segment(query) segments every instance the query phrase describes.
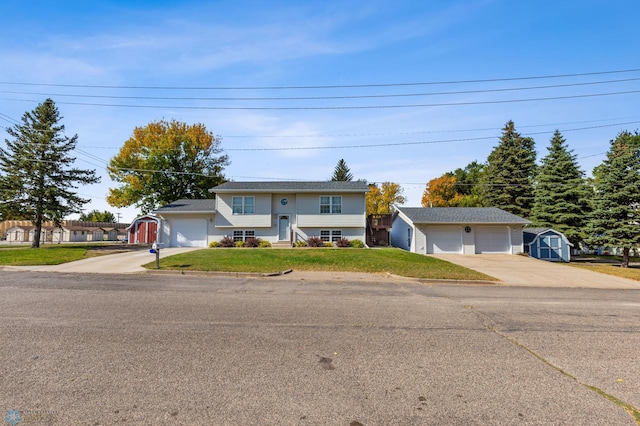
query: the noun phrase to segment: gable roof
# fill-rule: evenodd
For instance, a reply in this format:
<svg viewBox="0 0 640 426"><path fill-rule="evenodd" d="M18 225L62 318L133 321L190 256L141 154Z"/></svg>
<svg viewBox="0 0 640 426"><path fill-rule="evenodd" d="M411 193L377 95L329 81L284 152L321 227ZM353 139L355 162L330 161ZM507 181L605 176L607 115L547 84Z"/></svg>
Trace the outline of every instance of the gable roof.
<svg viewBox="0 0 640 426"><path fill-rule="evenodd" d="M445 207L419 208L404 207L396 209L403 214L414 223L419 224L523 224L530 224L528 220L495 207Z"/></svg>
<svg viewBox="0 0 640 426"><path fill-rule="evenodd" d="M573 244L569 242L565 235L559 231L551 228L546 228L543 227L539 228L525 228L523 231L523 243L529 245L535 241L539 236L548 232L554 233L563 238L571 247Z"/></svg>
<svg viewBox="0 0 640 426"><path fill-rule="evenodd" d="M179 199L168 204L154 211L155 214L174 213L199 213L206 212L215 213L215 199Z"/></svg>
<svg viewBox="0 0 640 426"><path fill-rule="evenodd" d="M245 193L258 192L270 193L277 192L293 192L297 193L304 192L369 192L369 186L366 182L360 181L300 181L240 182L230 181L209 189L210 192L217 193L236 193L241 192Z"/></svg>

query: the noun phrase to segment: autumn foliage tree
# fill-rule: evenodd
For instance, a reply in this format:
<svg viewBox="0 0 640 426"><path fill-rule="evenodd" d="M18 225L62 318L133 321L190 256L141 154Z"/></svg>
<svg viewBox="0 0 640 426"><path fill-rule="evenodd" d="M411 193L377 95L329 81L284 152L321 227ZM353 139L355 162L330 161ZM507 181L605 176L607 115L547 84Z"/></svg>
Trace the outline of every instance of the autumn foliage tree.
<svg viewBox="0 0 640 426"><path fill-rule="evenodd" d="M457 180L455 176L446 174L444 175L433 179L428 182L422 197L421 203L423 207L451 207L458 206L463 197L457 190Z"/></svg>
<svg viewBox="0 0 640 426"><path fill-rule="evenodd" d="M124 144L117 155L111 159L108 168L109 175L113 181L121 183L119 187L110 189L106 201L114 207L137 206L145 213L180 198L192 199L214 197L207 189L224 182L223 169L230 162L220 147L220 139L215 137L203 124L188 125L174 120L168 122L162 120L134 129L133 134Z"/></svg>
<svg viewBox="0 0 640 426"><path fill-rule="evenodd" d="M394 212L396 206L406 203L406 198L403 194L404 190L399 184L391 182L383 182L379 188L377 184L369 184L370 191L366 194L366 205L367 215L376 214L390 214Z"/></svg>

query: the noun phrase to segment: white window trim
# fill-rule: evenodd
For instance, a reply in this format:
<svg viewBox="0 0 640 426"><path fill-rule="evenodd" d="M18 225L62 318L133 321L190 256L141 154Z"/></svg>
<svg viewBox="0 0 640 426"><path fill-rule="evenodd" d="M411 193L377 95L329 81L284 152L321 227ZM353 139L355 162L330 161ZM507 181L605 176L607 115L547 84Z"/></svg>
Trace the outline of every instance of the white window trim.
<svg viewBox="0 0 640 426"><path fill-rule="evenodd" d="M246 239L251 238L255 238L255 230L234 230L231 236L233 238L234 242L241 241L246 241Z"/></svg>
<svg viewBox="0 0 640 426"><path fill-rule="evenodd" d="M234 215L246 215L255 214L255 197L253 196L232 196L232 200L231 207L233 216ZM241 208L241 212L236 212L234 208L235 207L234 200L238 198L242 200ZM249 213L245 212L248 205L250 205L253 207L253 212ZM249 204L246 202L249 199L253 200L251 204Z"/></svg>
<svg viewBox="0 0 640 426"><path fill-rule="evenodd" d="M320 210L320 214L342 214L342 201L343 197L340 195L323 195L319 197ZM322 202L322 198L329 198L329 204L323 204ZM322 208L324 206L328 206L330 211L326 212L322 212ZM338 198L341 202L338 204L334 204L334 198ZM341 207L340 208L340 212L334 212L334 207L336 207L337 206Z"/></svg>
<svg viewBox="0 0 640 426"><path fill-rule="evenodd" d="M328 242L334 242L342 238L343 238L342 231L341 229L321 229L320 232L320 237L323 241ZM328 237L323 237L323 232L328 233Z"/></svg>

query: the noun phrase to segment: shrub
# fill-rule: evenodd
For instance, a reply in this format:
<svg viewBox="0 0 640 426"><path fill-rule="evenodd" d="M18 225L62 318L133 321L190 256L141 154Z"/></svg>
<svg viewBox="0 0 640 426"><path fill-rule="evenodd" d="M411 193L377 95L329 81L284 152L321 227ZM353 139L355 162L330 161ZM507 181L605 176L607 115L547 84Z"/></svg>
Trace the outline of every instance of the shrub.
<svg viewBox="0 0 640 426"><path fill-rule="evenodd" d="M260 238L250 237L246 239L244 243L244 247L256 248L259 247L262 240Z"/></svg>
<svg viewBox="0 0 640 426"><path fill-rule="evenodd" d="M364 248L365 246L365 245L362 241L358 239L354 239L349 243L350 245L350 247L357 248Z"/></svg>
<svg viewBox="0 0 640 426"><path fill-rule="evenodd" d="M209 243L209 248L221 247L220 246L220 242L216 241L213 241Z"/></svg>
<svg viewBox="0 0 640 426"><path fill-rule="evenodd" d="M262 248L266 248L271 247L271 243L269 241L265 240L261 240L259 244L259 247Z"/></svg>
<svg viewBox="0 0 640 426"><path fill-rule="evenodd" d="M225 236L219 243L220 247L234 247L235 245L234 239L229 236Z"/></svg>
<svg viewBox="0 0 640 426"><path fill-rule="evenodd" d="M236 248L240 248L244 247L244 241L240 240L238 241L236 241L234 245Z"/></svg>
<svg viewBox="0 0 640 426"><path fill-rule="evenodd" d="M324 242L321 238L316 236L312 236L307 239L307 245L310 247L323 247L324 243Z"/></svg>
<svg viewBox="0 0 640 426"><path fill-rule="evenodd" d="M306 247L308 246L307 242L300 240L302 241L298 241L295 243L295 247Z"/></svg>
<svg viewBox="0 0 640 426"><path fill-rule="evenodd" d="M335 241L335 246L343 248L350 247L350 241L346 238L341 238Z"/></svg>
<svg viewBox="0 0 640 426"><path fill-rule="evenodd" d="M333 242L323 242L323 247L334 247L334 246Z"/></svg>

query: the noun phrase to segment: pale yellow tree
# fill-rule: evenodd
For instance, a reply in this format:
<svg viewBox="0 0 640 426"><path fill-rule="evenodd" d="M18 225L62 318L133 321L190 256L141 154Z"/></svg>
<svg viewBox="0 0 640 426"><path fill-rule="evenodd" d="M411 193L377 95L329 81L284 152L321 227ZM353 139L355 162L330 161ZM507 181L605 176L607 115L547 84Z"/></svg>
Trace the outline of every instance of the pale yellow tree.
<svg viewBox="0 0 640 426"><path fill-rule="evenodd" d="M391 182L383 182L379 188L377 184L369 184L370 190L367 194L366 199L367 215L376 214L390 214L394 212L396 206L406 203L406 198L403 194L404 190L399 184Z"/></svg>

